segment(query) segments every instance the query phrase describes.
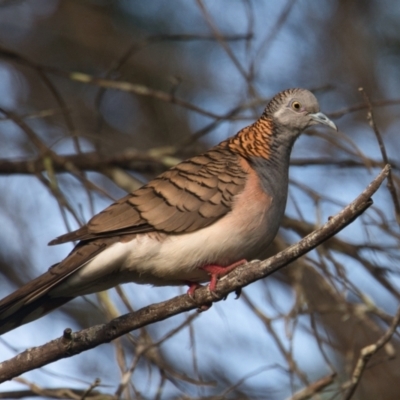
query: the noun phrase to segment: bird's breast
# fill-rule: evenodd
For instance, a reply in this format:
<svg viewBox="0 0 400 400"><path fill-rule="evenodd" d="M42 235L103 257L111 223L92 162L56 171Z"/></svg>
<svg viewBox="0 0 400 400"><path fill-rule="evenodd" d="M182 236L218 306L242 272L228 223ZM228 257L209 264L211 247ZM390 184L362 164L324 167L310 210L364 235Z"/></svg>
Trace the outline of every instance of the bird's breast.
<svg viewBox="0 0 400 400"><path fill-rule="evenodd" d="M273 186L269 192L261 182L256 172L244 160L242 166L248 173L246 183L242 192L235 196L231 205L231 211L209 226L190 233L172 234L157 232L146 233L123 237L96 256L68 280L60 290L73 287L78 295L106 289L120 283L132 282L159 285L179 285L188 281L195 282L203 282L209 279L207 273L199 268L206 265L227 266L243 259L251 260L260 257L276 235L285 209L286 197L283 191L275 191Z"/></svg>
<svg viewBox="0 0 400 400"><path fill-rule="evenodd" d="M158 235L158 239L153 239L148 235L139 235L132 244L132 250L127 259L125 270L139 275L141 281L159 285L168 285L180 283L184 281L205 281L209 276L198 267L213 264L223 266L227 266L241 259L251 260L260 256L272 241L278 230L284 212L286 200L279 197L275 198L273 193L267 193L262 186L254 170L249 169L249 175L243 191L234 198L231 211L213 224L194 232L176 235Z"/></svg>

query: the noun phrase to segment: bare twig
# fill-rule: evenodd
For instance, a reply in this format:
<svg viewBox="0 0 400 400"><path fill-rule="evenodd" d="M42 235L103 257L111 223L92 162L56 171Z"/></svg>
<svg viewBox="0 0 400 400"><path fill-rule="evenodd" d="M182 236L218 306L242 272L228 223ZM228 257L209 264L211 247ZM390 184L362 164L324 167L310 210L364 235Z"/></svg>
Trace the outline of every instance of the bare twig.
<svg viewBox="0 0 400 400"><path fill-rule="evenodd" d="M31 61L10 50L4 48L0 48L0 57L2 57L34 68L39 71L61 76L71 80L104 88L119 90L133 93L137 95L151 97L168 103L175 104L211 118L219 118L220 116L196 106L181 99L177 98L169 93L158 90L155 90L140 84L136 84L122 81L116 81L100 78L76 71L74 72L66 71L56 68L38 64ZM66 108L64 104L60 104L62 109Z"/></svg>
<svg viewBox="0 0 400 400"><path fill-rule="evenodd" d="M101 383L101 380L97 378L96 378L92 384L86 389L82 395L80 400L83 400L89 397L94 392L94 388L98 387Z"/></svg>
<svg viewBox="0 0 400 400"><path fill-rule="evenodd" d="M79 180L83 181L89 190L90 189L95 190L107 196L109 195L99 187L86 178L82 172L74 166L74 164L65 160L62 156L56 153L47 146L30 126L18 115L10 111L0 108L0 112L7 116L12 121L24 132L40 153L41 162L43 163L43 170L49 171L53 169L53 162L64 165L65 170L69 172ZM52 184L56 185L57 184L54 180Z"/></svg>
<svg viewBox="0 0 400 400"><path fill-rule="evenodd" d="M326 387L332 383L333 383L336 374L330 374L312 383L306 387L302 389L289 398L288 400L306 400L320 392Z"/></svg>
<svg viewBox="0 0 400 400"><path fill-rule="evenodd" d="M400 307L399 307L396 314L393 319L391 324L388 330L382 335L380 339L373 344L367 346L362 349L358 360L353 372L353 374L346 391L343 397L343 400L350 400L354 393L361 379L363 373L368 363L372 356L378 352L385 344L389 342L396 330L396 329L400 322Z"/></svg>
<svg viewBox="0 0 400 400"><path fill-rule="evenodd" d="M276 20L274 24L270 29L266 36L261 42L261 44L257 50L256 50L254 59L252 63L251 69L255 69L254 68L255 63L265 57L267 53L271 47L272 42L276 39L280 30L284 27L287 20L292 10L296 0L288 0L284 7L279 16Z"/></svg>
<svg viewBox="0 0 400 400"><path fill-rule="evenodd" d="M22 65L24 65L36 71L40 79L48 89L58 104L62 115L68 128L69 133L73 140L75 149L78 152L80 152L80 145L76 133L76 129L71 116L68 108L64 99L57 88L48 77L45 72L45 68L23 56L19 54L14 51L7 49L3 47L0 47L0 57L2 56L7 59L11 60Z"/></svg>
<svg viewBox="0 0 400 400"><path fill-rule="evenodd" d="M331 118L339 118L345 115L355 112L363 110L368 109L368 106L364 103L357 104L342 109L334 112L328 113L326 114ZM400 105L400 99L391 99L389 100L385 100L375 101L371 103L373 107L384 107L394 105Z"/></svg>
<svg viewBox="0 0 400 400"><path fill-rule="evenodd" d="M29 387L29 390L19 390L4 392L0 392L0 399L20 399L28 397L35 397L61 399L81 400L82 399L99 400L104 399L104 400L113 398L112 396L92 389L100 383L97 380L90 386L91 390L86 390L63 387L59 388L44 388L28 381L22 378L15 378L14 380Z"/></svg>
<svg viewBox="0 0 400 400"><path fill-rule="evenodd" d="M251 85L250 78L249 74L248 74L239 61L226 42L224 36L219 31L217 27L214 23L210 14L201 0L197 0L197 3L203 15L206 22L212 31L215 38L221 46L225 51L237 69L250 86Z"/></svg>
<svg viewBox="0 0 400 400"><path fill-rule="evenodd" d="M293 371L293 375L296 374L303 384L308 385L309 383L307 377L297 364L293 356L289 350L285 348L282 339L274 329L272 323L272 319L267 317L262 311L258 309L255 305L245 293L243 293L242 296L244 300L253 312L260 320L264 325L270 334L277 346L277 347L282 355L286 360L287 364L291 371Z"/></svg>
<svg viewBox="0 0 400 400"><path fill-rule="evenodd" d="M363 88L359 88L363 95L366 103L368 107L368 112L367 117L368 121L374 132L378 142L382 156L383 161L386 165L389 163L387 154L383 139L377 126L374 118L371 101ZM396 219L399 225L400 223L400 203L396 191L396 187L395 187L391 171L389 171L388 179L387 184L388 189L391 195L395 210Z"/></svg>

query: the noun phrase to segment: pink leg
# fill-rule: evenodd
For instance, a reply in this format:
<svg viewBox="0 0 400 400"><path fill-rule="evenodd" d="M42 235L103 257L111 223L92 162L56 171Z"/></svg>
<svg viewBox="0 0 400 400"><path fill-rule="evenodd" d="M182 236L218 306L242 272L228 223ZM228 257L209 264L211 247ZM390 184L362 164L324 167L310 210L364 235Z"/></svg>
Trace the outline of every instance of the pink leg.
<svg viewBox="0 0 400 400"><path fill-rule="evenodd" d="M194 297L194 293L197 288L201 287L203 286L196 282L186 281L185 281L184 283L189 286L189 290L188 288L187 293L192 299Z"/></svg>
<svg viewBox="0 0 400 400"><path fill-rule="evenodd" d="M211 292L215 291L216 285L219 278L227 274L239 266L244 264L247 263L247 260L243 259L230 265L225 267L217 265L207 265L199 268L207 272L211 277L209 285L209 288ZM188 289L191 290L191 287Z"/></svg>
<svg viewBox="0 0 400 400"><path fill-rule="evenodd" d="M184 283L189 286L187 293L194 301L194 294L196 289L203 286L198 283L189 281L185 281ZM205 311L207 311L212 305L212 303L208 303L210 304L201 304L197 310L199 313Z"/></svg>

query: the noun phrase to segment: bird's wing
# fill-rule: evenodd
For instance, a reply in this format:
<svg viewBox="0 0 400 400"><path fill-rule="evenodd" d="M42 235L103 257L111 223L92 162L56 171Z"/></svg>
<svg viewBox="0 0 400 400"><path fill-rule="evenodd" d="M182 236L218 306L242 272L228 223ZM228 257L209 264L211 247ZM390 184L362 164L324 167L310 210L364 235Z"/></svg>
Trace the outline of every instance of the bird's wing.
<svg viewBox="0 0 400 400"><path fill-rule="evenodd" d="M156 231L175 234L192 232L208 226L228 213L232 208L234 197L242 191L246 183L247 171L243 168L244 160L241 156L231 151L224 142L205 153L192 158L165 172L141 188L119 200L92 218L88 224L77 230L54 239L50 244L56 244L78 240L89 240L97 238Z"/></svg>

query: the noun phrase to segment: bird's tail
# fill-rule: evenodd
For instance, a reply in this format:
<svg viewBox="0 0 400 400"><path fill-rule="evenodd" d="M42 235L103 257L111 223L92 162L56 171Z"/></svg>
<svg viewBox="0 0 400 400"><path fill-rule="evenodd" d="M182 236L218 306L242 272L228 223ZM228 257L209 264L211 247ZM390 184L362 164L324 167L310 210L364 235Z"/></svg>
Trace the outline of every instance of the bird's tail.
<svg viewBox="0 0 400 400"><path fill-rule="evenodd" d="M73 297L56 297L56 298L49 296L47 293L31 302L25 303L15 302L11 298L9 302L7 297L0 302L0 335L12 330L22 325L37 319L41 317L73 299Z"/></svg>
<svg viewBox="0 0 400 400"><path fill-rule="evenodd" d="M0 301L0 335L14 329L19 326L37 319L69 301L74 297L53 297L49 295L49 292L59 281L50 269L49 271L30 282L25 285Z"/></svg>
<svg viewBox="0 0 400 400"><path fill-rule="evenodd" d="M56 294L56 289L80 269L106 248L114 243L118 238L113 237L96 241L82 242L76 246L68 256L64 260L52 267L45 273L25 285L16 291L0 301L0 335L9 331L19 326L39 318L76 297L81 294L86 294L75 290L70 292L70 296L64 295L59 290ZM92 292L98 291L95 286Z"/></svg>

